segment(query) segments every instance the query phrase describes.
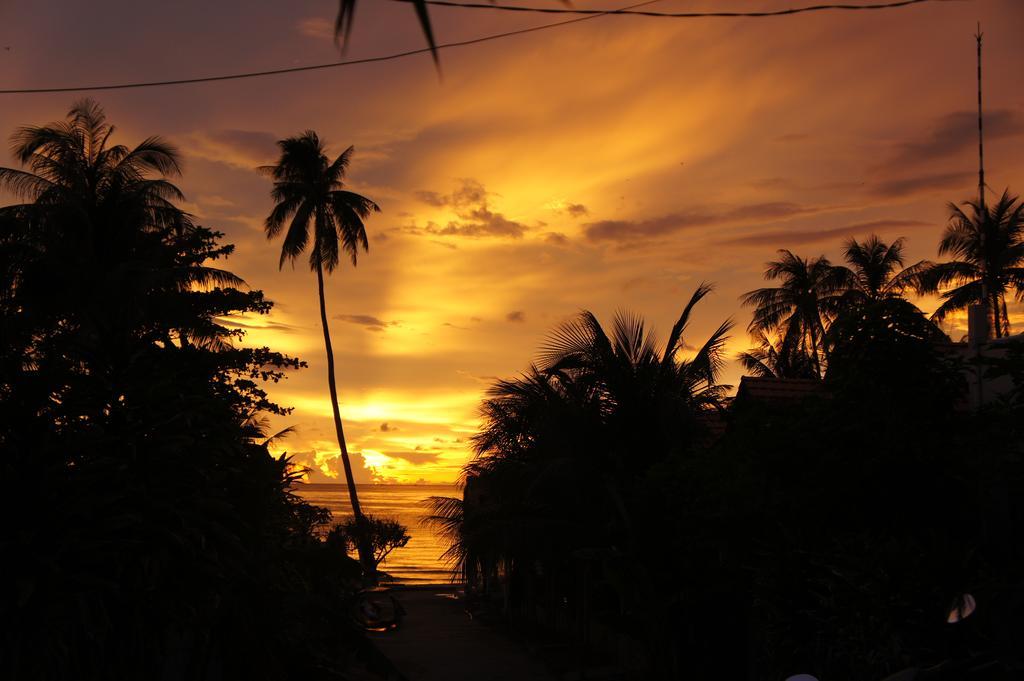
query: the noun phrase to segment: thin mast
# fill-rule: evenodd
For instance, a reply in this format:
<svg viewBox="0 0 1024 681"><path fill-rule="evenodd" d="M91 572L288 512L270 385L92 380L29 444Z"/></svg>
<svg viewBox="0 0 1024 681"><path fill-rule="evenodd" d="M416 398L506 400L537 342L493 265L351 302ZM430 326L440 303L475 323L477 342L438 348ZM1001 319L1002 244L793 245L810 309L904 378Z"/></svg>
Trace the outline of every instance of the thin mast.
<svg viewBox="0 0 1024 681"><path fill-rule="evenodd" d="M981 31L979 21L976 35L975 36L977 43L977 94L978 116L978 139L979 161L979 205L984 212L985 207L985 197L984 192L985 188L984 171L983 126L982 89L982 39L983 35Z"/></svg>
<svg viewBox="0 0 1024 681"><path fill-rule="evenodd" d="M978 189L978 197L981 258L981 293L984 305L987 311L991 307L991 325L986 323L987 327L985 337L987 339L991 330L995 330L998 338L999 318L1000 311L996 302L990 299L988 281L988 270L986 263L985 235L988 227L987 210L985 204L983 129L982 70L982 41L983 35L978 21L975 37L977 45L977 89L978 123L979 180ZM986 311L986 322L989 316Z"/></svg>

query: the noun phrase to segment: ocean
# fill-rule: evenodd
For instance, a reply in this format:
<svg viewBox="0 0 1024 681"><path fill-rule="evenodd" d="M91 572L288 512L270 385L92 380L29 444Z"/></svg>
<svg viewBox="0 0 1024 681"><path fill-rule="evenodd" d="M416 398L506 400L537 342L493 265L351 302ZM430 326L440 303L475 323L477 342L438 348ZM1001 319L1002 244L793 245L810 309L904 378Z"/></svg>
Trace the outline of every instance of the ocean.
<svg viewBox="0 0 1024 681"><path fill-rule="evenodd" d="M422 504L425 499L432 496L461 496L461 491L453 485L373 484L356 486L363 513L396 519L405 526L411 538L405 547L394 550L379 567L403 584L431 584L451 582L451 569L440 559L447 547L446 543L421 521L429 510ZM296 486L296 491L309 502L329 509L337 520L352 514L347 488L344 483L336 484L309 483Z"/></svg>

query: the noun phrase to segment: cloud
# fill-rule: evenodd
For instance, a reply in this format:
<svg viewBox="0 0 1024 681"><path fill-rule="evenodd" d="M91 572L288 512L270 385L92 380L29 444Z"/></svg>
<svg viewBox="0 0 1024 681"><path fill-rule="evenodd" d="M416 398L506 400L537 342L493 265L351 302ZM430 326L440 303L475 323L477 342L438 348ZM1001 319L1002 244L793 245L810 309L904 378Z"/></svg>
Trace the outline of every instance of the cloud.
<svg viewBox="0 0 1024 681"><path fill-rule="evenodd" d="M975 184L973 171L963 169L962 160L967 153L976 154L977 145L977 113L973 111L956 111L935 119L931 127L919 135L917 139L893 145L888 158L870 168L871 179L865 190L869 196L885 199L898 199L931 194L952 190L967 190ZM987 141L1024 135L1024 113L1009 109L999 109L985 113L985 137Z"/></svg>
<svg viewBox="0 0 1024 681"><path fill-rule="evenodd" d="M584 234L590 241L627 241L648 239L666 236L685 230L731 222L787 218L816 212L820 209L806 207L790 202L769 202L742 206L723 212L702 211L698 210L684 213L674 213L638 221L628 220L606 220L584 224Z"/></svg>
<svg viewBox="0 0 1024 681"><path fill-rule="evenodd" d="M585 205L578 203L568 203L565 208L565 212L574 217L581 217L589 214L589 212Z"/></svg>
<svg viewBox="0 0 1024 681"><path fill-rule="evenodd" d="M237 129L220 129L198 133L192 136L193 145L189 146L189 152L206 159L252 170L261 165L272 163L276 156L277 150L276 146L277 136L269 132Z"/></svg>
<svg viewBox="0 0 1024 681"><path fill-rule="evenodd" d="M418 190L413 193L415 197L422 202L435 207L443 207L448 205L448 197L442 195L434 191Z"/></svg>
<svg viewBox="0 0 1024 681"><path fill-rule="evenodd" d="M431 221L424 227L411 226L405 230L412 233L424 233L440 236L459 236L473 238L490 237L521 238L527 229L523 223L507 218L504 214L490 210L487 198L492 195L479 181L470 178L461 180L460 186L450 194L445 195L434 191L420 190L413 193L421 202L439 208L449 208L458 217L443 226Z"/></svg>
<svg viewBox="0 0 1024 681"><path fill-rule="evenodd" d="M490 237L500 237L521 238L526 229L521 223L505 218L502 214L489 211L485 206L459 216L468 222L451 221L445 226L428 225L425 231L441 236Z"/></svg>
<svg viewBox="0 0 1024 681"><path fill-rule="evenodd" d="M430 242L436 245L446 248L450 250L458 250L458 246L454 244L440 240L435 239L431 239ZM408 228L414 232L418 234L419 228L411 227L413 228Z"/></svg>
<svg viewBox="0 0 1024 681"><path fill-rule="evenodd" d="M959 152L976 147L977 141L977 113L973 111L956 111L939 118L924 138L916 141L899 144L893 156L886 165L896 167L929 163L950 157ZM984 122L986 140L994 140L1024 134L1024 114L1015 110L999 109L986 112Z"/></svg>
<svg viewBox="0 0 1024 681"><path fill-rule="evenodd" d="M213 195L200 195L196 198L197 203L207 208L226 208L236 206L236 202L215 194Z"/></svg>
<svg viewBox="0 0 1024 681"><path fill-rule="evenodd" d="M295 26L296 30L301 34L308 37L333 41L334 37L334 28L332 23L323 17L312 17L298 21Z"/></svg>
<svg viewBox="0 0 1024 681"><path fill-rule="evenodd" d="M379 332L385 330L386 328L399 325L398 321L384 321L374 316L362 314L345 314L341 315L337 315L333 318L346 322L362 326L368 331Z"/></svg>
<svg viewBox="0 0 1024 681"><path fill-rule="evenodd" d="M471 380L482 385L491 385L501 379L496 375L491 375L477 374L463 370L458 369L454 372L460 376Z"/></svg>
<svg viewBox="0 0 1024 681"><path fill-rule="evenodd" d="M387 422L383 422L379 427L380 432L395 432L399 430L397 427L392 426Z"/></svg>
<svg viewBox="0 0 1024 681"><path fill-rule="evenodd" d="M559 245L563 245L567 244L569 240L566 235L558 232L548 232L543 235L544 241L551 244Z"/></svg>
<svg viewBox="0 0 1024 681"><path fill-rule="evenodd" d="M517 310L506 313L506 321L514 323L521 323L525 321L525 312L521 310Z"/></svg>
<svg viewBox="0 0 1024 681"><path fill-rule="evenodd" d="M392 450L383 452L386 456L404 460L413 464L423 464L436 462L444 452L442 450L428 449L417 447L413 450Z"/></svg>
<svg viewBox="0 0 1024 681"><path fill-rule="evenodd" d="M684 230L709 224L716 218L709 213L695 213L681 214L676 213L643 220L605 220L584 224L584 234L589 241L625 241L635 239L647 239L663 236Z"/></svg>
<svg viewBox="0 0 1024 681"><path fill-rule="evenodd" d="M782 247L789 245L799 245L831 240L838 237L851 236L860 236L879 231L895 229L910 229L933 226L929 223L916 220L876 220L847 225L842 227L827 229L803 230L776 230L757 233L725 240L719 243L743 245L776 245Z"/></svg>
<svg viewBox="0 0 1024 681"><path fill-rule="evenodd" d="M282 323L263 320L256 324L251 324L227 318L222 318L217 321L221 325L230 328L245 330L256 330L260 331L271 330L280 332L286 334L294 334L304 330L295 326Z"/></svg>
<svg viewBox="0 0 1024 681"><path fill-rule="evenodd" d="M779 219L793 217L810 213L817 212L812 208L807 208L792 202L766 202L741 206L721 214L719 221L724 222L744 220L752 220Z"/></svg>
<svg viewBox="0 0 1024 681"><path fill-rule="evenodd" d="M867 189L868 193L875 197L892 199L909 197L922 194L927 194L941 190L965 189L971 186L971 181L975 176L973 172L967 171L954 171L949 172L900 177L876 181Z"/></svg>

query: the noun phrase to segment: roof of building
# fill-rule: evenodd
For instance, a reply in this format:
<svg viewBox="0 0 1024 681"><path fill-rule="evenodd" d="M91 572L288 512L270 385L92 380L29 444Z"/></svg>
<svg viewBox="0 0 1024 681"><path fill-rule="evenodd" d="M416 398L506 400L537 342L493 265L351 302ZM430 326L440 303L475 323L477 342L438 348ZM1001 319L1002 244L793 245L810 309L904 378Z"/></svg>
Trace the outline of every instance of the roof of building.
<svg viewBox="0 0 1024 681"><path fill-rule="evenodd" d="M762 377L742 376L736 397L737 402L751 400L761 402L773 403L797 401L813 395L824 393L825 389L821 379Z"/></svg>
<svg viewBox="0 0 1024 681"><path fill-rule="evenodd" d="M709 444L718 440L725 432L727 428L727 421L723 412L717 409L711 409L699 413L697 417L698 422L705 430L705 444Z"/></svg>

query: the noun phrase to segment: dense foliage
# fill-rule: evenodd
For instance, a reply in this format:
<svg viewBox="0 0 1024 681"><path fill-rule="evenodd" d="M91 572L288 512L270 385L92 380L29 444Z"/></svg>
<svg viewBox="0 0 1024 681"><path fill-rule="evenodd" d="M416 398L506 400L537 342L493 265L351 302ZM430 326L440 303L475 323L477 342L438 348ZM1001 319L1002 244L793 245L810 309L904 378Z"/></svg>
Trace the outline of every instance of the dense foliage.
<svg viewBox="0 0 1024 681"><path fill-rule="evenodd" d="M3 556L0 603L6 625L0 643L0 675L9 679L337 678L361 640L342 614L358 580L358 564L317 540L312 530L330 515L302 501L290 491L296 474L287 459L270 456L259 413L287 411L271 402L262 386L303 363L266 348L241 348L232 342L241 334L221 322L224 317L265 314L272 304L231 273L211 266L232 253L218 233L198 225L175 205L183 197L170 180L179 170L175 149L153 137L132 148L110 143L114 131L96 104L82 101L61 122L18 130L12 142L22 169L0 168L0 182L24 201L0 210L0 445L4 487L0 509L0 552Z"/></svg>
<svg viewBox="0 0 1024 681"><path fill-rule="evenodd" d="M371 514L365 514L360 520L353 516L344 518L334 524L328 532L326 541L344 553L357 552L360 538L365 535L372 554L374 570L376 570L392 551L406 546L411 538L406 527L393 518L377 517Z"/></svg>
<svg viewBox="0 0 1024 681"><path fill-rule="evenodd" d="M846 243L846 267L783 252L767 274L781 286L748 293L761 345L745 355L747 367L774 380L795 379L807 396L772 401L741 394L729 405L716 378L724 326L689 362L676 356L679 335L699 290L661 353L638 320L622 316L608 336L591 315L557 332L526 376L496 383L482 408L484 426L475 441L477 456L465 469L464 499L434 499L434 522L452 538L451 552L473 586L522 631L545 631L577 646L576 658L617 665L636 678L729 678L774 681L802 671L838 681L876 680L910 666L931 668L932 678L961 678L965 667L980 666L988 678L1008 679L1024 670L1016 641L1024 640L1024 546L1020 537L1024 510L1024 415L1019 398L1024 354L1016 344L985 370L1016 378L1016 391L977 414L968 411L964 362L944 333L902 295L931 263L902 268L902 240L889 245L873 238ZM948 625L947 614L968 592L978 600L978 611L963 623Z"/></svg>

